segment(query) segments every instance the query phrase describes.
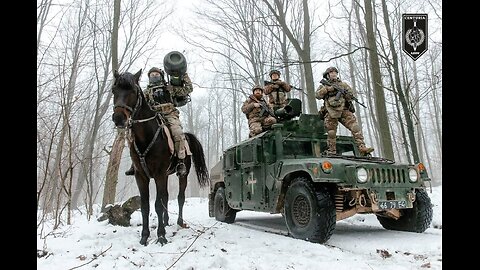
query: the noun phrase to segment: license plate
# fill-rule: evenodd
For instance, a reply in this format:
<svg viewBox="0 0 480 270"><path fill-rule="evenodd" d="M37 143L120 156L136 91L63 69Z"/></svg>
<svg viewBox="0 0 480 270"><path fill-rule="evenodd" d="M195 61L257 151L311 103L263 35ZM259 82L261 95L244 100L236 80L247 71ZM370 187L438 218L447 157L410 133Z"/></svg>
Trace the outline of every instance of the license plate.
<svg viewBox="0 0 480 270"><path fill-rule="evenodd" d="M398 201L379 201L378 205L379 207L379 209L400 209L407 208L407 202L404 200L400 200Z"/></svg>

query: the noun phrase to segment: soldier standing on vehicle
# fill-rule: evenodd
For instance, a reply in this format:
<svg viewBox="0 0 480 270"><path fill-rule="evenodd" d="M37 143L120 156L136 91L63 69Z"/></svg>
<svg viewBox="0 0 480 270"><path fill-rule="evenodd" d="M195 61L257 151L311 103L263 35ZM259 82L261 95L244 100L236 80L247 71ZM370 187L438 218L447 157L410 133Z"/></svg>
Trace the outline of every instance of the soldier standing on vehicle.
<svg viewBox="0 0 480 270"><path fill-rule="evenodd" d="M279 70L272 70L269 74L271 81L265 85L265 93L268 97L268 101L270 108L272 108L274 112L278 109L285 107L287 100L286 93L291 91L292 87L287 83L279 79L281 74Z"/></svg>
<svg viewBox="0 0 480 270"><path fill-rule="evenodd" d="M346 83L341 81L338 77L338 69L335 67L328 67L322 76L332 84L348 91L346 94L342 94L338 99L337 92L333 86L320 85L315 94L317 99L323 99L324 103L319 113L324 116L324 124L327 131L327 140L328 154L336 154L336 135L338 122L342 123L347 129L351 131L353 137L362 155L366 155L374 151L373 148L365 146L364 139L362 132L354 114L355 110L352 101L354 96L351 87Z"/></svg>
<svg viewBox="0 0 480 270"><path fill-rule="evenodd" d="M182 86L173 86L165 81L164 71L156 67L152 67L148 72L149 82L148 86L144 91L145 96L150 106L153 110L162 114L172 135L174 142L175 153L178 159L176 170L178 176L182 176L186 174L186 168L184 161L186 155L185 148L186 140L179 117L179 111L175 106L172 98L179 96L185 96L189 94L193 91L193 85L187 73L184 74L182 80ZM131 168L124 173L127 175L134 175L134 168L132 163Z"/></svg>
<svg viewBox="0 0 480 270"><path fill-rule="evenodd" d="M266 103L263 97L263 89L260 85L255 85L252 89L252 93L243 104L242 108L242 112L246 114L248 121L250 132L248 137L252 137L262 132L270 127L277 122L275 117L272 116L273 112L269 111L270 109Z"/></svg>

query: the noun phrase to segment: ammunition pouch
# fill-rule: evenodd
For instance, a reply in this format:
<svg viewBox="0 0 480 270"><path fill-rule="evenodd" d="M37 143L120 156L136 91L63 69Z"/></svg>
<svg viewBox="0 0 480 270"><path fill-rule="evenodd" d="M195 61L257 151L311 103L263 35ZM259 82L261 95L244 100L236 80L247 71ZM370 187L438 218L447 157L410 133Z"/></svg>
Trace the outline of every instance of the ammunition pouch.
<svg viewBox="0 0 480 270"><path fill-rule="evenodd" d="M167 114L171 113L174 109L174 107L172 103L166 103L164 104L154 105L152 108L156 111L161 113L163 114Z"/></svg>
<svg viewBox="0 0 480 270"><path fill-rule="evenodd" d="M157 89L152 95L155 102L160 103L158 104L172 103L172 99L170 94L168 91L161 89Z"/></svg>
<svg viewBox="0 0 480 270"><path fill-rule="evenodd" d="M350 112L355 113L355 107L353 103L354 102L348 101L346 99L345 105L348 109Z"/></svg>

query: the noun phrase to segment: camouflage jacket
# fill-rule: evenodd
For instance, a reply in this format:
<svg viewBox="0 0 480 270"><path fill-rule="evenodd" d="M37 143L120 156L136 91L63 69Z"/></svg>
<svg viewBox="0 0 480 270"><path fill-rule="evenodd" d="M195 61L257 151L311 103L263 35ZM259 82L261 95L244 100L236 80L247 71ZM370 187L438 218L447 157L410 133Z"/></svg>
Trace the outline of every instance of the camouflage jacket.
<svg viewBox="0 0 480 270"><path fill-rule="evenodd" d="M185 96L189 94L193 91L193 86L192 82L187 73L186 72L183 76L183 86L173 86L172 91L171 89L170 93L173 97L178 96Z"/></svg>
<svg viewBox="0 0 480 270"><path fill-rule="evenodd" d="M164 85L163 83L155 84L154 85L150 84L147 87L144 91L144 94L150 106L153 110L158 111L162 113L167 114L171 112L175 109L176 110L173 102L173 98L177 96L184 96L190 94L193 90L193 86L190 78L186 72L183 77L183 86ZM160 99L155 101L154 96L154 92L161 91L159 95Z"/></svg>
<svg viewBox="0 0 480 270"><path fill-rule="evenodd" d="M264 94L268 96L268 101L270 106L277 105L285 105L287 97L286 96L286 92L290 92L291 90L291 86L287 83L279 79L278 80L272 81L271 80L272 84L267 84L264 88Z"/></svg>
<svg viewBox="0 0 480 270"><path fill-rule="evenodd" d="M349 110L349 106L353 105L352 100L354 94L352 88L346 83L339 80L331 81L329 80L330 83L334 84L342 89L346 89L348 93L344 95L340 95L339 99L335 100L338 91L329 86L321 85L318 87L315 98L324 100L324 105L332 118L339 118L343 110Z"/></svg>
<svg viewBox="0 0 480 270"><path fill-rule="evenodd" d="M262 117L264 117L268 114L264 112L264 116L260 115L261 111L262 111L262 107L255 107L254 104L258 102L255 101L256 98L252 95L250 95L244 102L241 108L243 113L245 113L249 122L252 121L260 121ZM262 98L257 101L263 102L266 106L267 105L264 99Z"/></svg>

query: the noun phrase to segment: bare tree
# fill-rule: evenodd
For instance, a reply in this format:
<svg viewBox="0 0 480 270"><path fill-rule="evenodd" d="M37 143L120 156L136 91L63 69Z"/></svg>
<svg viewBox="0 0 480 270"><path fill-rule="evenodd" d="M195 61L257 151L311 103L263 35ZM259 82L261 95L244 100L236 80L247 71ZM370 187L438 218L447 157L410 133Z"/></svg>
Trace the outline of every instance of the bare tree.
<svg viewBox="0 0 480 270"><path fill-rule="evenodd" d="M381 72L380 67L373 23L374 18L373 17L372 4L369 0L365 0L365 17L367 37L367 43L369 50L369 54L371 69L372 71L373 87L375 95L375 106L377 114L380 133L380 140L383 152L383 156L389 159L394 159L390 128L388 124L388 116L386 108Z"/></svg>
<svg viewBox="0 0 480 270"><path fill-rule="evenodd" d="M124 130L117 130L117 132L109 158L107 169L106 178L103 197L102 204L102 211L104 210L106 205L115 203L116 186L118 179L118 172L121 158L125 144L124 142L125 136ZM120 8L121 0L114 0L113 24L112 29L111 42L112 70L118 70L119 65L118 54L118 35L120 16Z"/></svg>
<svg viewBox="0 0 480 270"><path fill-rule="evenodd" d="M284 3L279 0L274 0L274 5L270 4L269 0L263 0L268 9L279 24L281 28L292 44L300 58L303 60L303 69L305 76L306 87L308 98L308 111L311 113L317 113L317 106L315 96L315 88L313 76L311 52L311 37L312 33L309 7L307 0L302 0L303 15L301 19L303 19L303 35L300 37L295 37L287 22L286 11L284 8Z"/></svg>
<svg viewBox="0 0 480 270"><path fill-rule="evenodd" d="M390 25L388 9L387 8L386 1L382 0L383 15L385 26L387 33L387 38L389 42L389 47L391 51L392 59L393 60L392 65L394 72L395 84L391 86L397 91L395 91L398 95L400 103L402 107L406 122L409 141L411 148L414 162L417 163L419 162L419 157L417 145L414 132L415 130L412 119L407 100L406 100L405 96L400 79L400 71L398 63L398 58ZM408 154L408 148L407 151Z"/></svg>
<svg viewBox="0 0 480 270"><path fill-rule="evenodd" d="M94 61L95 67L93 71L97 79L95 107L93 121L94 124L90 126L91 132L88 133L86 140L88 143L85 147L83 153L84 154L82 166L76 187L73 196L73 205L76 206L85 183L88 182L87 190L93 192L93 171L92 164L94 147L97 139L97 132L111 102L112 92L108 91L111 72L109 68L112 57L111 31L113 22L110 8L106 10L104 9L111 6L110 1L106 1L107 5L99 6L103 16L96 16L97 20L91 21L92 28L96 36L94 47L94 59L100 59L100 62ZM168 6L164 6L164 12L160 13L156 12L157 5L162 5L162 3L153 4L149 1L136 1L130 0L125 4L124 13L120 15L119 24L125 35L122 45L122 50L117 53L118 64L117 69L123 68L128 71L134 62L140 59L142 55L154 50L155 45L158 41L159 31L162 22L170 15L172 11ZM116 182L109 177L109 185L105 187L115 193L115 188L112 184ZM116 140L115 147L119 147L122 141L121 137ZM120 149L115 149L113 152L122 155ZM114 162L112 166L119 166ZM106 170L115 170L114 167ZM143 25L149 25L144 29ZM89 192L87 192L87 196L90 197Z"/></svg>

